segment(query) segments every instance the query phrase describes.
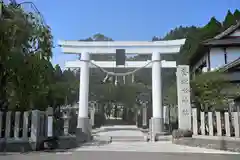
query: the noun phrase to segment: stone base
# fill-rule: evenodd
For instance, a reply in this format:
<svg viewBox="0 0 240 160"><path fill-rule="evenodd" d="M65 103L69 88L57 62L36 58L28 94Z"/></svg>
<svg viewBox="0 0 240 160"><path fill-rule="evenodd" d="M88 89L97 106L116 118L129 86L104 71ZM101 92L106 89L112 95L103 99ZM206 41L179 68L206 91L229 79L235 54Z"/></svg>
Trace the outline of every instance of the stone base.
<svg viewBox="0 0 240 160"><path fill-rule="evenodd" d="M148 129L148 126L147 125L143 125L142 128L143 129Z"/></svg>
<svg viewBox="0 0 240 160"><path fill-rule="evenodd" d="M149 132L150 130L150 140L153 141L157 141L162 138L161 137L161 136L168 135L168 133L164 131L164 119L162 118L151 118L150 121L149 125L150 125L149 129L150 128Z"/></svg>
<svg viewBox="0 0 240 160"><path fill-rule="evenodd" d="M91 134L91 128L92 126L90 124L90 119L88 118L80 118L82 117L78 118L78 124L76 130L76 137L78 142L85 142L90 141L92 137Z"/></svg>
<svg viewBox="0 0 240 160"><path fill-rule="evenodd" d="M20 140L12 140L8 141L0 140L0 152L26 152L35 151L40 149L39 146L40 148L40 146L33 142L29 142L28 140L22 140L18 139ZM37 146L38 148L36 148Z"/></svg>
<svg viewBox="0 0 240 160"><path fill-rule="evenodd" d="M58 145L57 149L69 149L74 148L78 146L77 141L75 136L70 136L70 135L68 136L62 136L58 137Z"/></svg>
<svg viewBox="0 0 240 160"><path fill-rule="evenodd" d="M185 130L179 129L177 130L173 130L172 134L172 138L174 139L178 139L184 137L192 137L193 133L191 130Z"/></svg>
<svg viewBox="0 0 240 160"><path fill-rule="evenodd" d="M154 141L170 141L172 138L169 132L163 132L155 134L155 136L153 137L155 137Z"/></svg>
<svg viewBox="0 0 240 160"><path fill-rule="evenodd" d="M164 132L164 119L162 118L151 118L151 122L150 120L151 124L150 122L151 128L151 132L155 134Z"/></svg>

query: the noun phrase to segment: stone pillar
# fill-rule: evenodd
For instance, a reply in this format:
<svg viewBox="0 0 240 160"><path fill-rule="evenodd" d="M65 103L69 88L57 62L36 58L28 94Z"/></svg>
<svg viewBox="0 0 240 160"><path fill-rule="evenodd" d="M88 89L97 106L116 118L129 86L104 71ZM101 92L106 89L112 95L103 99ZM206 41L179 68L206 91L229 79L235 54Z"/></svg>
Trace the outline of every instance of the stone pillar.
<svg viewBox="0 0 240 160"><path fill-rule="evenodd" d="M193 135L198 135L198 125L197 112L197 108L193 108L192 111L193 126Z"/></svg>
<svg viewBox="0 0 240 160"><path fill-rule="evenodd" d="M151 121L152 125L152 134L154 135L163 133L164 129L163 118L163 111L162 98L161 73L161 61L160 53L156 52L155 51L152 55L152 62L153 60L152 67L152 108L153 116Z"/></svg>
<svg viewBox="0 0 240 160"><path fill-rule="evenodd" d="M143 104L142 113L142 127L145 128L147 127L147 105L145 104Z"/></svg>
<svg viewBox="0 0 240 160"><path fill-rule="evenodd" d="M141 110L139 109L137 109L136 118L136 123L137 127L138 127L142 126L140 125L141 123L140 124L141 120L140 122L141 112Z"/></svg>
<svg viewBox="0 0 240 160"><path fill-rule="evenodd" d="M190 91L190 83L189 70L189 66L185 65L179 65L177 68L176 77L177 75L177 88L178 106L178 121L179 129L186 130L191 130L192 128L191 110Z"/></svg>
<svg viewBox="0 0 240 160"><path fill-rule="evenodd" d="M169 125L170 123L170 111L169 106L164 106L164 116L163 114L164 120L164 124L165 124Z"/></svg>
<svg viewBox="0 0 240 160"><path fill-rule="evenodd" d="M228 112L225 112L224 114L225 122L225 126L226 136L230 137L231 136L230 123L230 117Z"/></svg>
<svg viewBox="0 0 240 160"><path fill-rule="evenodd" d="M53 137L53 108L52 107L48 107L47 110L47 127L46 125L47 129L47 136L49 137Z"/></svg>
<svg viewBox="0 0 240 160"><path fill-rule="evenodd" d="M20 126L20 122L19 124L20 120L20 114L22 113L18 112L15 112L15 118L14 131L14 138L19 138L19 132L20 130L19 131Z"/></svg>
<svg viewBox="0 0 240 160"><path fill-rule="evenodd" d="M235 112L233 113L234 119L234 123L233 121L235 133L235 137L239 138L240 136L240 121L239 112Z"/></svg>
<svg viewBox="0 0 240 160"><path fill-rule="evenodd" d="M5 129L6 127L5 132L5 136L6 138L10 138L11 126L11 116L12 112L10 111L8 111L6 115L6 124Z"/></svg>
<svg viewBox="0 0 240 160"><path fill-rule="evenodd" d="M205 135L205 112L200 112L201 126L201 135Z"/></svg>
<svg viewBox="0 0 240 160"><path fill-rule="evenodd" d="M208 112L208 122L209 130L209 134L210 136L214 136L213 122L213 116L212 112Z"/></svg>
<svg viewBox="0 0 240 160"><path fill-rule="evenodd" d="M135 81L135 77L133 73L132 75L132 83L136 82Z"/></svg>
<svg viewBox="0 0 240 160"><path fill-rule="evenodd" d="M25 111L23 117L23 131L22 135L24 136L22 136L24 140L27 140L28 139L28 135L29 127L28 129L29 116L29 112L27 111Z"/></svg>
<svg viewBox="0 0 240 160"><path fill-rule="evenodd" d="M70 119L69 115L69 111L68 110L64 110L66 111L63 111L63 118L62 116L64 123L64 135L69 135L69 119Z"/></svg>
<svg viewBox="0 0 240 160"><path fill-rule="evenodd" d="M92 128L95 124L94 125L95 118L94 120L95 116L95 105L92 105L94 106L90 109L90 114L91 124Z"/></svg>
<svg viewBox="0 0 240 160"><path fill-rule="evenodd" d="M81 140L85 141L89 140L90 136L89 125L90 125L88 115L88 105L89 87L89 62L88 62L90 59L89 53L85 52L81 54L81 58L82 62L80 73L80 80L79 101L78 118L78 122L76 132L78 140L83 141Z"/></svg>
<svg viewBox="0 0 240 160"><path fill-rule="evenodd" d="M123 76L123 82L125 85L126 81L126 76Z"/></svg>
<svg viewBox="0 0 240 160"><path fill-rule="evenodd" d="M152 119L153 118L149 119L149 137L150 141L154 141L156 139L154 139L152 131L153 131L152 127L153 123L152 124Z"/></svg>
<svg viewBox="0 0 240 160"><path fill-rule="evenodd" d="M221 117L221 113L220 112L216 112L216 116L217 130L217 136L222 136L222 126Z"/></svg>
<svg viewBox="0 0 240 160"><path fill-rule="evenodd" d="M30 136L31 141L31 145L33 150L37 150L39 148L40 144L40 137L41 139L40 134L40 114L39 110L34 110L32 111L31 120L31 138Z"/></svg>

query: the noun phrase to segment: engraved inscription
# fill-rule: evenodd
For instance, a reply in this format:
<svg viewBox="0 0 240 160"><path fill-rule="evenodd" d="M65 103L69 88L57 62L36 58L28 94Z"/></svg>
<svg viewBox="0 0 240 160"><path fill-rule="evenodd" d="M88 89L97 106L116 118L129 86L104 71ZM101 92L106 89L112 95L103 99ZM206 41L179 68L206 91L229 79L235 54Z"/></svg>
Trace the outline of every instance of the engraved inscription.
<svg viewBox="0 0 240 160"><path fill-rule="evenodd" d="M181 75L183 76L187 76L188 74L188 72L186 68L181 68Z"/></svg>
<svg viewBox="0 0 240 160"><path fill-rule="evenodd" d="M183 88L182 91L184 93L189 93L190 91L191 90L187 88Z"/></svg>
<svg viewBox="0 0 240 160"><path fill-rule="evenodd" d="M184 116L188 116L189 115L189 111L187 109L183 109L182 112Z"/></svg>
<svg viewBox="0 0 240 160"><path fill-rule="evenodd" d="M188 103L189 101L188 97L184 96L182 98L182 103Z"/></svg>
<svg viewBox="0 0 240 160"><path fill-rule="evenodd" d="M181 79L181 84L188 84L189 83L188 79L183 79L182 81Z"/></svg>

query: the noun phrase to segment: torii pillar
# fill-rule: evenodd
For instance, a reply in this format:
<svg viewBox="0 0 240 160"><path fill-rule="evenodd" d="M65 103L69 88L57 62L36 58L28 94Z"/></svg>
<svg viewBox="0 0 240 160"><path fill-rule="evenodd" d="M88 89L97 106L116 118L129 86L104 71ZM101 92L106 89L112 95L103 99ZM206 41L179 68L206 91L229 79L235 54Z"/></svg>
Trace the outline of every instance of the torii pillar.
<svg viewBox="0 0 240 160"><path fill-rule="evenodd" d="M91 138L90 121L89 117L88 116L88 105L89 87L89 64L90 56L88 52L83 52L81 55L82 65L80 69L80 80L79 99L79 105L78 116L78 120L76 132L78 138L80 138L79 140L85 139L83 140L88 140Z"/></svg>
<svg viewBox="0 0 240 160"><path fill-rule="evenodd" d="M155 136L158 134L159 134L163 133L164 129L163 114L162 93L162 88L161 83L162 85L161 78L161 57L160 53L156 52L153 52L152 55L152 95L152 111L153 115L151 120L151 124L150 124L152 127L151 131L154 136Z"/></svg>

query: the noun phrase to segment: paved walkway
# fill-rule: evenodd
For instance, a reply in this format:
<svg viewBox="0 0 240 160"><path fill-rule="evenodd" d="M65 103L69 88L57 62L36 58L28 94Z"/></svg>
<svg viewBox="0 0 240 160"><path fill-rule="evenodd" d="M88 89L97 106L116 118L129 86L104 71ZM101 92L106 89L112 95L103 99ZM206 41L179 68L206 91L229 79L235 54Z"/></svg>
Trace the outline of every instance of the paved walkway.
<svg viewBox="0 0 240 160"><path fill-rule="evenodd" d="M75 151L114 151L135 152L155 152L176 153L209 153L230 154L239 154L235 152L222 151L218 150L201 148L197 147L191 147L173 144L172 143L171 141L149 142L117 142L113 141L112 143L97 143L97 141L95 142L88 143L81 147L74 150ZM112 126L102 127L96 134L96 136L102 137L103 139L110 136L114 137L137 137L142 136L143 138L144 134L135 126L124 126L118 125L116 126Z"/></svg>
<svg viewBox="0 0 240 160"><path fill-rule="evenodd" d="M103 160L120 160L124 159L139 160L176 160L201 160L205 159L216 160L235 160L240 159L240 154L232 152L222 151L217 150L200 148L196 147L190 147L172 144L171 141L162 141L160 142L120 142L104 143L100 144L95 142L88 143L79 148L70 151L60 152L49 152L51 153L43 152L34 152L26 154L16 154L0 155L0 160L30 160L34 159L39 160L49 160L47 159L56 160L67 160L65 159L74 160L96 160L94 159ZM98 136L133 136L137 136L144 135L134 126L114 126L112 127L104 127L97 131L95 131Z"/></svg>
<svg viewBox="0 0 240 160"><path fill-rule="evenodd" d="M96 135L99 136L110 136L114 137L112 136L121 137L119 136L124 137L133 137L144 136L144 134L134 125L115 125L113 126L105 126L101 127Z"/></svg>
<svg viewBox="0 0 240 160"><path fill-rule="evenodd" d="M0 154L0 159L3 160L206 160L239 160L240 156L235 154L217 154L195 153L175 153L153 152L122 152L104 151L98 152L100 151L80 151L76 152L62 154L50 153L39 153L21 154L2 156Z"/></svg>
<svg viewBox="0 0 240 160"><path fill-rule="evenodd" d="M239 154L235 152L222 151L218 150L201 148L195 147L191 147L179 145L172 144L172 142L170 141L162 141L160 142L113 142L109 144L99 145L100 146L92 145L87 145L80 148L75 149L74 151L115 151L134 152L154 152L173 153L208 153L227 154Z"/></svg>

